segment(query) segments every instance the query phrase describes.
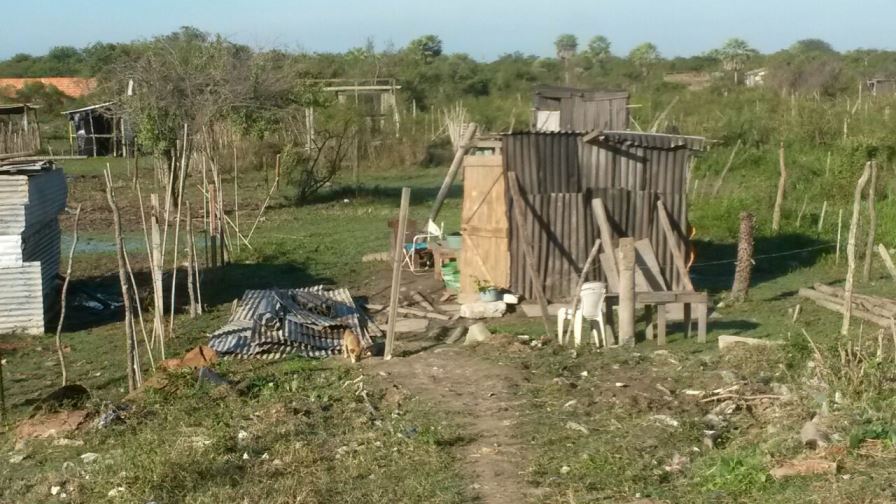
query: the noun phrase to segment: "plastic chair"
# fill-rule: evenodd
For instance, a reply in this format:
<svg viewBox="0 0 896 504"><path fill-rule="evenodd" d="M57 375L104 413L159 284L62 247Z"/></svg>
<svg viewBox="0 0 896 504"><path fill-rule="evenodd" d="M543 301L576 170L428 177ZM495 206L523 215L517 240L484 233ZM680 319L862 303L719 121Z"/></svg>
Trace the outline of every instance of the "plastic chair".
<svg viewBox="0 0 896 504"><path fill-rule="evenodd" d="M606 285L601 283L601 288L596 292L598 305L595 313L586 315L581 302L579 302L574 314L571 308L562 308L558 311L557 322L558 340L561 345L566 345L566 338L565 326L567 321L572 321L574 342L576 347L580 346L582 339L582 327L585 320L589 320L591 324L591 339L596 347L608 347L604 318L606 291ZM596 321L597 329L593 328Z"/></svg>
<svg viewBox="0 0 896 504"><path fill-rule="evenodd" d="M419 267L417 267L414 257L417 252L429 249L429 240L435 238L440 240L443 236L443 227L438 226L433 221L428 220L425 231L420 234L413 236L411 243L405 244L404 249L405 258L404 262L408 265L411 272L418 273Z"/></svg>

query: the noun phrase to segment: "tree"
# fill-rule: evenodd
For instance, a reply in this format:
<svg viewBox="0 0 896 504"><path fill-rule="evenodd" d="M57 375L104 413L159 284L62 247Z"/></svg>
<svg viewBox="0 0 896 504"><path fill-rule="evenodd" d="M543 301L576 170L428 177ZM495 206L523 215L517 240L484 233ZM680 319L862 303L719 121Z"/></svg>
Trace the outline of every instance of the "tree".
<svg viewBox="0 0 896 504"><path fill-rule="evenodd" d="M442 54L443 49L441 40L437 35L428 34L413 40L409 43L406 50L413 56L421 60L426 64L430 63Z"/></svg>
<svg viewBox="0 0 896 504"><path fill-rule="evenodd" d="M758 54L758 51L750 46L745 40L738 38L730 38L721 48L711 51L713 55L722 62L722 66L727 71L734 72L734 79L735 85L739 80L739 73L743 68L749 59Z"/></svg>
<svg viewBox="0 0 896 504"><path fill-rule="evenodd" d="M576 55L578 44L577 38L571 34L561 34L555 41L555 47L558 58L563 61L566 70L565 81L568 85L570 83L569 61Z"/></svg>
<svg viewBox="0 0 896 504"><path fill-rule="evenodd" d="M587 52L589 57L595 62L600 62L608 59L611 55L611 42L604 36L598 35L591 38L588 43Z"/></svg>
<svg viewBox="0 0 896 504"><path fill-rule="evenodd" d="M810 55L814 54L819 55L834 55L838 54L829 43L823 40L814 38L800 40L791 45L788 51L797 55Z"/></svg>
<svg viewBox="0 0 896 504"><path fill-rule="evenodd" d="M651 67L657 63L660 59L660 54L657 48L653 43L646 42L637 46L631 50L627 58L646 76L649 72Z"/></svg>

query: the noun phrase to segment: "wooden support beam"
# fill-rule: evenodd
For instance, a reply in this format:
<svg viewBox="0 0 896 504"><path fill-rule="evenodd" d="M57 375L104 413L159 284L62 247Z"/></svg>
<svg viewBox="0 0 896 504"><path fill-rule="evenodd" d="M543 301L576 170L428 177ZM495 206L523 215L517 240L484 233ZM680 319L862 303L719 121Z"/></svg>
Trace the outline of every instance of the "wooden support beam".
<svg viewBox="0 0 896 504"><path fill-rule="evenodd" d="M600 197L592 200L592 209L599 228L600 238L606 254L601 254L601 264L604 270L610 290L614 291L618 291L618 270L616 263L613 234L606 211L605 205Z"/></svg>
<svg viewBox="0 0 896 504"><path fill-rule="evenodd" d="M691 282L682 250L684 248L681 244L672 227L670 220L668 211L662 200L657 200L657 216L667 240L670 249L673 256L673 260L681 278L682 285L685 290L694 291L693 283Z"/></svg>
<svg viewBox="0 0 896 504"><path fill-rule="evenodd" d="M887 270L893 279L896 280L896 267L893 262L891 257L886 248L883 244L878 244L878 251L880 255Z"/></svg>
<svg viewBox="0 0 896 504"><path fill-rule="evenodd" d="M472 141L477 131L478 127L475 123L469 123L468 127L462 140L458 147L451 165L436 198L428 219L434 223L440 211L449 190L454 181L461 166L465 155L473 143Z"/></svg>
<svg viewBox="0 0 896 504"><path fill-rule="evenodd" d="M848 262L846 280L844 288L845 296L844 294L845 304L841 329L841 335L846 336L849 330L852 307L852 298L854 282L854 272L856 264L856 241L860 216L861 198L862 192L870 176L871 168L871 163L867 162L855 188L853 206L847 245L847 260Z"/></svg>

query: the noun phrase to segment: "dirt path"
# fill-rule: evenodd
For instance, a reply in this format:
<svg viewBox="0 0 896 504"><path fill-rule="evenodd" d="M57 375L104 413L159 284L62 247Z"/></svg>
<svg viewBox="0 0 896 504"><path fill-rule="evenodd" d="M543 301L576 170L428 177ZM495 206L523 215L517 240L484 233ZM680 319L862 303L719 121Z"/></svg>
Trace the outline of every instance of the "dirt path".
<svg viewBox="0 0 896 504"><path fill-rule="evenodd" d="M506 366L483 360L467 348L443 346L406 357L377 362L367 369L372 373L386 372L386 376L379 375L379 379L389 384L395 384L458 419L471 441L459 448L459 454L463 459L474 483L474 488L484 503L519 503L527 501L535 492L527 486L524 473L529 464L524 442L514 436L522 402L516 392L522 379L519 372Z"/></svg>

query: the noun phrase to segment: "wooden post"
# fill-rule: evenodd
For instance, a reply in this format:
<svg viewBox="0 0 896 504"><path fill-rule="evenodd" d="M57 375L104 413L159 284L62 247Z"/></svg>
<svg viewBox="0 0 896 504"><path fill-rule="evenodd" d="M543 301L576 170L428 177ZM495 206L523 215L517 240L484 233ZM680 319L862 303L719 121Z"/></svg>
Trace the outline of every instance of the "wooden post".
<svg viewBox="0 0 896 504"><path fill-rule="evenodd" d="M67 385L67 372L64 355L61 342L61 335L66 309L66 300L67 292L72 270L73 255L78 241L78 227L81 210L81 205L77 206L74 221L73 240L68 259L68 263L64 281L61 290L60 312L55 339L56 349L60 363L62 379L62 386Z"/></svg>
<svg viewBox="0 0 896 504"><path fill-rule="evenodd" d="M464 156L472 145L472 141L477 131L478 127L475 123L469 123L463 138L455 153L454 158L437 196L429 216L430 221L435 222L449 190L462 164Z"/></svg>
<svg viewBox="0 0 896 504"><path fill-rule="evenodd" d="M219 227L217 211L217 185L213 183L208 185L209 217L209 239L210 243L209 247L211 260L211 268L217 268L219 261L218 238L218 227Z"/></svg>
<svg viewBox="0 0 896 504"><path fill-rule="evenodd" d="M776 198L773 212L772 227L772 231L775 232L779 231L780 225L781 213L783 202L787 175L784 154L784 143L781 141L779 149L779 161L780 175L777 190Z"/></svg>
<svg viewBox="0 0 896 504"><path fill-rule="evenodd" d="M150 263L153 286L154 314L153 339L159 337L159 346L162 359L165 358L164 302L162 275L162 254L160 221L161 211L158 194L152 193L150 197L151 210L150 221L151 243L151 259Z"/></svg>
<svg viewBox="0 0 896 504"><path fill-rule="evenodd" d="M605 205L601 198L592 199L592 211L597 222L601 240L605 251L607 252L604 267L608 274L612 274L611 272L617 271L615 255L615 249L613 245L613 234L610 227ZM615 279L608 279L608 284L613 286L616 282Z"/></svg>
<svg viewBox="0 0 896 504"><path fill-rule="evenodd" d="M277 154L275 160L275 185L278 192L280 188L280 183L279 183L281 176L281 154Z"/></svg>
<svg viewBox="0 0 896 504"><path fill-rule="evenodd" d="M535 265L535 254L532 248L532 242L527 232L522 207L524 203L519 188L519 181L514 171L509 171L507 175L511 196L511 203L518 232L522 241L525 263L528 274L532 280L534 290L541 309L541 313L546 333L549 338L552 337L551 325L548 319L548 306L541 281L541 276L539 275Z"/></svg>
<svg viewBox="0 0 896 504"><path fill-rule="evenodd" d="M399 301L401 273L402 267L407 220L409 208L411 189L405 186L402 190L398 229L393 256L393 269L386 343L385 346L384 359L388 360L392 358L392 353L395 335L395 327L397 319L397 310Z"/></svg>
<svg viewBox="0 0 896 504"><path fill-rule="evenodd" d="M732 164L736 154L741 144L741 139L738 140L730 155L730 156L723 170L712 191L712 195L713 197L717 196L722 184L724 179Z"/></svg>
<svg viewBox="0 0 896 504"><path fill-rule="evenodd" d="M838 218L837 237L835 259L835 264L839 264L841 247L842 223L843 209L839 209L838 214Z"/></svg>
<svg viewBox="0 0 896 504"><path fill-rule="evenodd" d="M192 217L189 199L186 203L187 259L187 283L189 302L189 310L190 318L194 318L197 316L196 301L196 297L194 285L195 278L194 273L194 260L192 242L193 231L192 228Z"/></svg>
<svg viewBox="0 0 896 504"><path fill-rule="evenodd" d="M883 244L878 244L878 251L880 256L883 261L886 268L893 279L896 280L896 267L893 262L891 257L886 248Z"/></svg>
<svg viewBox="0 0 896 504"><path fill-rule="evenodd" d="M189 243L191 256L192 257L194 274L195 276L193 280L194 281L196 300L196 309L197 315L201 315L203 310L202 308L201 289L201 280L200 267L198 258L195 247L195 238L192 230L192 226L191 224L190 229Z"/></svg>
<svg viewBox="0 0 896 504"><path fill-rule="evenodd" d="M805 197L804 195L804 200L802 205L798 213L797 219L796 222L796 227L799 228L801 223L801 220L808 202L808 195L806 195Z"/></svg>
<svg viewBox="0 0 896 504"><path fill-rule="evenodd" d="M635 259L634 239L630 238L620 238L617 253L617 263L619 275L618 337L620 345L633 346L635 341Z"/></svg>
<svg viewBox="0 0 896 504"><path fill-rule="evenodd" d="M234 223L236 234L240 236L239 219L238 190L238 169L237 148L234 142L233 147L234 180L233 184L234 190ZM240 242L239 240L236 241L238 253L240 250Z"/></svg>
<svg viewBox="0 0 896 504"><path fill-rule="evenodd" d="M133 392L137 384L137 369L135 340L133 330L133 321L132 306L133 300L127 278L120 214L114 198L112 183L111 171L107 165L105 173L107 200L112 210L114 235L116 242L116 251L119 269L119 278L125 312L125 332L127 340L127 366L128 388L129 392Z"/></svg>
<svg viewBox="0 0 896 504"><path fill-rule="evenodd" d="M841 330L841 335L846 336L849 330L852 308L852 300L854 280L854 272L856 264L856 240L860 216L861 198L862 192L870 176L871 168L871 162L867 162L860 178L857 183L854 195L853 207L847 246L847 256L848 266L846 280L844 288L844 314Z"/></svg>
<svg viewBox="0 0 896 504"><path fill-rule="evenodd" d="M870 181L868 189L868 207L869 223L863 266L862 278L864 282L868 282L870 278L871 263L873 254L877 222L876 207L875 209L876 201L877 165L877 161L871 161L871 170Z"/></svg>
<svg viewBox="0 0 896 504"><path fill-rule="evenodd" d="M823 226L827 205L827 201L825 200L822 207L818 223L817 232L821 233Z"/></svg>
<svg viewBox="0 0 896 504"><path fill-rule="evenodd" d="M738 250L735 275L731 291L731 299L736 302L742 302L746 298L749 288L753 264L752 258L754 249L754 241L753 237L754 225L754 215L748 212L742 212L740 215L740 225L738 245Z"/></svg>
<svg viewBox="0 0 896 504"><path fill-rule="evenodd" d="M187 135L187 126L185 123L184 128L184 138L182 156L178 181L175 223L174 248L173 249L170 306L168 335L173 338L175 335L174 330L176 283L178 264L178 252L179 232L184 189L184 182L188 168L189 153L189 141Z"/></svg>

